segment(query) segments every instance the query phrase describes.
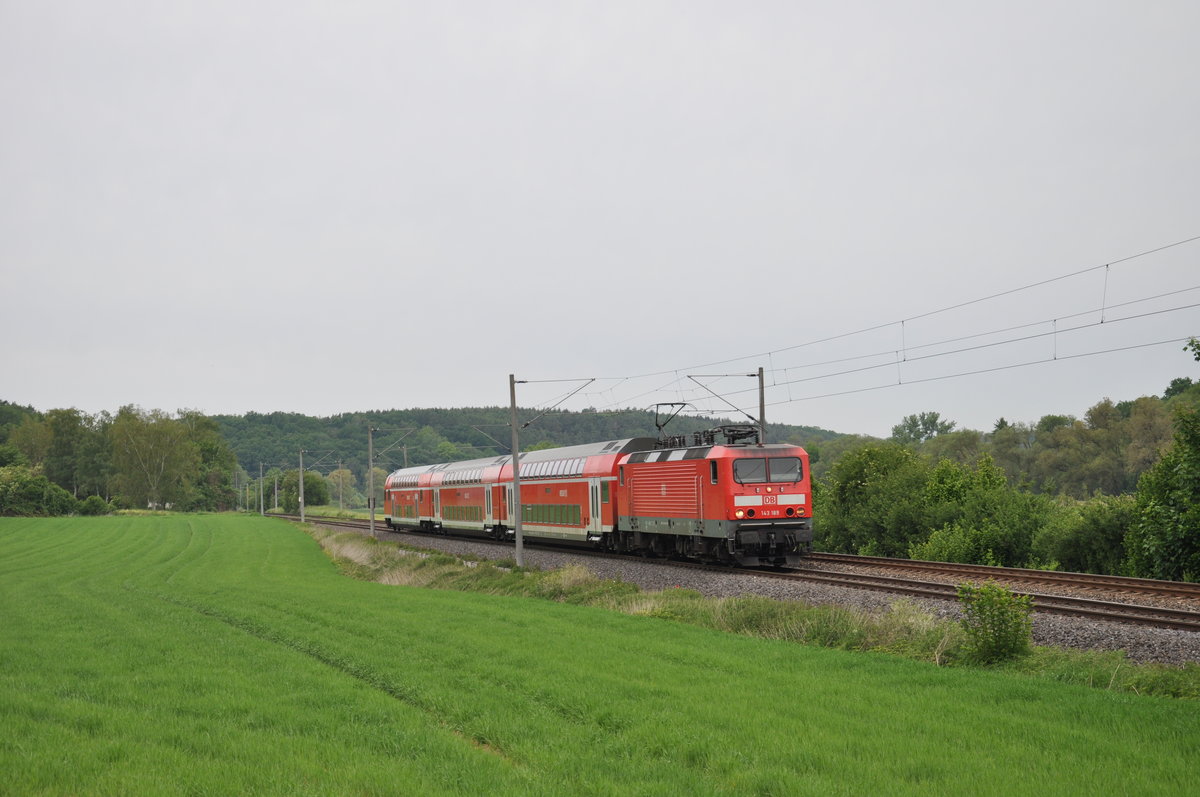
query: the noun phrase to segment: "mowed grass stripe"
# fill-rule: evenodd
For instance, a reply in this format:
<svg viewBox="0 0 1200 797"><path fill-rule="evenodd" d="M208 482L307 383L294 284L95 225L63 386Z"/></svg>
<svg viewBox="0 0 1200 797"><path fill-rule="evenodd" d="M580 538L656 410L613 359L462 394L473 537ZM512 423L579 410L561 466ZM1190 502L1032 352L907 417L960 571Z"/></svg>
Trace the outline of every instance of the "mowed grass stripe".
<svg viewBox="0 0 1200 797"><path fill-rule="evenodd" d="M74 559L78 554L74 548L64 543L64 535L72 533L66 530L50 535L39 533L39 529L45 528L45 520L36 518L7 518L0 522L0 549L5 553L0 559L0 579L6 579L15 574L50 569L59 569L62 562ZM84 537L86 529L80 525L74 532Z"/></svg>
<svg viewBox="0 0 1200 797"><path fill-rule="evenodd" d="M24 521L0 521L0 564L13 552L40 550L45 566L0 578L0 723L0 768L12 793L481 793L542 794L1187 793L1200 731L1194 703L1106 693L978 671L949 671L881 655L853 654L717 633L676 623L534 600L384 586L343 578L311 539L280 521L218 516ZM64 555L54 546L77 546L82 535L92 541L91 556Z"/></svg>

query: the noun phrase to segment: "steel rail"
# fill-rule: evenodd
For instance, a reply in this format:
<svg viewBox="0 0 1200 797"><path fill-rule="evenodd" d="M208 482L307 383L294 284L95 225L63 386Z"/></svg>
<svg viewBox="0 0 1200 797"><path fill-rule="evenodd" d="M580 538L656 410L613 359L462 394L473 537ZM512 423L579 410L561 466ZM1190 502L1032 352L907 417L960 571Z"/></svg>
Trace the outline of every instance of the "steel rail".
<svg viewBox="0 0 1200 797"><path fill-rule="evenodd" d="M1193 631L1200 632L1200 612L1195 611L1048 594L1014 591L1015 595L1027 595L1032 599L1034 609L1039 612ZM875 575L802 570L771 574L775 577L813 581L861 589L870 589L941 600L957 600L957 587L951 584ZM752 573L752 569L738 571Z"/></svg>
<svg viewBox="0 0 1200 797"><path fill-rule="evenodd" d="M1189 598L1200 598L1200 584L1118 576L1040 570L1025 568L1013 568L841 554L813 553L806 557L809 561L842 564L860 564L883 568L893 568L968 576L972 575L1007 580L1030 581L1049 584L1061 584L1090 589L1102 589Z"/></svg>

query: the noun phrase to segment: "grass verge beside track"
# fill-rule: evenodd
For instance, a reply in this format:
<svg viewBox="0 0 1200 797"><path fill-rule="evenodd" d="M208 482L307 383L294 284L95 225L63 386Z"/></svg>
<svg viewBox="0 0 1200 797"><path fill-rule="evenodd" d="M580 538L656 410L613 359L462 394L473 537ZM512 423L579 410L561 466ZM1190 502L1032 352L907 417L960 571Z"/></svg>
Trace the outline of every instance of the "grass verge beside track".
<svg viewBox="0 0 1200 797"><path fill-rule="evenodd" d="M1191 788L1200 723L1194 703L1087 689L997 672L940 668L891 656L845 652L737 635L592 607L524 598L384 585L343 578L314 542L289 524L256 517L183 516L0 520L0 792L16 794L244 793L299 794L980 794L1071 793L1182 794Z"/></svg>
<svg viewBox="0 0 1200 797"><path fill-rule="evenodd" d="M648 593L631 584L599 579L580 565L550 571L516 570L514 561L461 558L403 545L381 543L354 532L335 531L319 526L306 526L305 530L322 544L346 574L360 579L385 583L544 598L611 609L635 615L680 621L715 630L841 649L890 653L943 666L971 666L966 634L958 622L941 619L910 601L898 597L887 612L879 613L832 605L813 606L750 595L730 598L707 598L694 590L676 589ZM1030 653L992 668L1096 688L1187 699L1200 699L1200 664L1179 667L1131 662L1122 651L1087 651L1035 646Z"/></svg>

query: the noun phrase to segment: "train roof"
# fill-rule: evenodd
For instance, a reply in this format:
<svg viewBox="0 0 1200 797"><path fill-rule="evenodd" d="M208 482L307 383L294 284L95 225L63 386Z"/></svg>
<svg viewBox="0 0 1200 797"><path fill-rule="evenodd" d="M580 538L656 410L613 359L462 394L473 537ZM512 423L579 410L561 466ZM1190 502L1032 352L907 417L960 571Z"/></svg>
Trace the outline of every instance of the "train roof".
<svg viewBox="0 0 1200 797"><path fill-rule="evenodd" d="M654 438L629 438L618 440L521 452L520 459L521 464L568 459L583 458L601 455L619 455L631 452L655 449L655 442ZM397 470L390 474L389 478L420 476L429 473L445 472L451 473L511 464L511 456L506 454L484 458L429 465L414 466Z"/></svg>

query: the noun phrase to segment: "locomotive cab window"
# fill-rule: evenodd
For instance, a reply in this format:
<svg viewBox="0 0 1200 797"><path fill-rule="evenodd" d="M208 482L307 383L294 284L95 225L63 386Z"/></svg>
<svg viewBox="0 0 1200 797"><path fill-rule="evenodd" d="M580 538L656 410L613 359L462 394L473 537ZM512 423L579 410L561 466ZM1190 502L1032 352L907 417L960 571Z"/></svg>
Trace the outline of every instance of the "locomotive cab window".
<svg viewBox="0 0 1200 797"><path fill-rule="evenodd" d="M734 477L736 481L743 484L752 483L761 483L767 481L767 460L762 458L746 458L733 461L734 471Z"/></svg>
<svg viewBox="0 0 1200 797"><path fill-rule="evenodd" d="M801 460L796 457L777 457L768 459L762 458L750 458L738 459L733 462L735 481L743 484L764 483L792 483L800 481L802 477L802 469Z"/></svg>
<svg viewBox="0 0 1200 797"><path fill-rule="evenodd" d="M771 482L796 482L802 479L801 459L794 457L786 457L784 458L771 458L769 462L769 474Z"/></svg>
<svg viewBox="0 0 1200 797"><path fill-rule="evenodd" d="M710 480L712 484L718 484L718 464L717 460L710 460Z"/></svg>

